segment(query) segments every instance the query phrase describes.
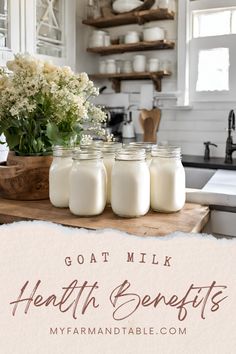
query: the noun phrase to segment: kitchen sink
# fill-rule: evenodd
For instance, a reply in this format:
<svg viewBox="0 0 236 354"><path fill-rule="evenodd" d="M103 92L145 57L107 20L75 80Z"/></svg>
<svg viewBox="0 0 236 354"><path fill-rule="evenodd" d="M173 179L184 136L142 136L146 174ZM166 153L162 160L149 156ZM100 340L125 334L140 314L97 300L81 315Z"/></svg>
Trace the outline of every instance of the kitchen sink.
<svg viewBox="0 0 236 354"><path fill-rule="evenodd" d="M236 237L236 231L236 171L234 170L219 170L185 167L186 175L186 198L187 202L205 205L209 205L211 209L211 215L208 223L203 231L221 237Z"/></svg>
<svg viewBox="0 0 236 354"><path fill-rule="evenodd" d="M195 168L189 167L185 167L186 181L186 187L189 188L198 189L202 189L210 179L215 173L218 170L212 169Z"/></svg>

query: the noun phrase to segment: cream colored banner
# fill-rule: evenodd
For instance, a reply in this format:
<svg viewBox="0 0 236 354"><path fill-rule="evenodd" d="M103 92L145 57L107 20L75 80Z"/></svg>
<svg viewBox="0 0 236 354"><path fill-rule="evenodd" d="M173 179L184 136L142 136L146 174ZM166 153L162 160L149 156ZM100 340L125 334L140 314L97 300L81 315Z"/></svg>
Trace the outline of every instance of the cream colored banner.
<svg viewBox="0 0 236 354"><path fill-rule="evenodd" d="M153 354L234 354L236 349L236 240L217 240L211 236L178 234L162 238L132 236L113 230L98 232L67 228L48 223L34 221L0 226L0 276L1 280L0 303L0 354L111 354Z"/></svg>

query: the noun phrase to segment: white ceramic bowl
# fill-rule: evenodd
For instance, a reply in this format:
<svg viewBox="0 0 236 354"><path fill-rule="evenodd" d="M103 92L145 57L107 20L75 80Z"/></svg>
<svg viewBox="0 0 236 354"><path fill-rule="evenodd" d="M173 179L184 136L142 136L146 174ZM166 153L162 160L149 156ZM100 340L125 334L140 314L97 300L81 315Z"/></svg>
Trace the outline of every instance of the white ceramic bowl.
<svg viewBox="0 0 236 354"><path fill-rule="evenodd" d="M122 13L131 11L140 6L143 5L143 2L138 0L116 0L112 5L113 11L117 13Z"/></svg>
<svg viewBox="0 0 236 354"><path fill-rule="evenodd" d="M159 27L151 27L149 28L144 28L143 31L143 40L146 41L152 41L163 40L165 37L165 33L163 29Z"/></svg>
<svg viewBox="0 0 236 354"><path fill-rule="evenodd" d="M135 31L127 31L129 32L125 35L124 42L127 44L131 43L135 43L139 42L140 38L139 37L139 33Z"/></svg>

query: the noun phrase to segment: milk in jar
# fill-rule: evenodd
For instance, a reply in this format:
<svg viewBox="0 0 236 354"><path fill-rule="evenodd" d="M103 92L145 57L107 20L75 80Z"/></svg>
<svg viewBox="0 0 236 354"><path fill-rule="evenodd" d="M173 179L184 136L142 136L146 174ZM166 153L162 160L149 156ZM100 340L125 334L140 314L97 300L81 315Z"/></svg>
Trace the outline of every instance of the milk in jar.
<svg viewBox="0 0 236 354"><path fill-rule="evenodd" d="M69 206L69 176L70 170L72 166L72 157L73 149L69 148L65 148L61 146L55 146L53 149L53 160L49 172L49 195L50 201L55 207L59 207L63 208Z"/></svg>
<svg viewBox="0 0 236 354"><path fill-rule="evenodd" d="M152 161L150 166L151 184L151 208L155 211L165 212L168 213L172 212L176 212L182 209L185 203L185 172L181 160L181 151L179 147L163 146L158 146L152 150Z"/></svg>
<svg viewBox="0 0 236 354"><path fill-rule="evenodd" d="M105 142L102 148L103 158L104 165L106 169L107 177L107 204L110 204L111 200L111 177L112 169L114 165L115 161L115 155L116 151L122 147L122 143L116 142Z"/></svg>
<svg viewBox="0 0 236 354"><path fill-rule="evenodd" d="M77 151L73 158L73 165L70 174L69 208L72 213L79 216L94 216L102 213L106 204L106 172L102 158L102 154L100 151L92 150L80 150L82 151Z"/></svg>
<svg viewBox="0 0 236 354"><path fill-rule="evenodd" d="M117 152L114 166L112 170L111 185L111 206L114 213L122 217L138 217L144 215L149 211L150 205L150 172L145 158L146 156L144 149L122 149Z"/></svg>
<svg viewBox="0 0 236 354"><path fill-rule="evenodd" d="M151 156L151 152L153 148L157 146L157 145L151 142L130 142L129 146L131 147L145 149L146 153L146 158L148 165L150 165L152 157Z"/></svg>

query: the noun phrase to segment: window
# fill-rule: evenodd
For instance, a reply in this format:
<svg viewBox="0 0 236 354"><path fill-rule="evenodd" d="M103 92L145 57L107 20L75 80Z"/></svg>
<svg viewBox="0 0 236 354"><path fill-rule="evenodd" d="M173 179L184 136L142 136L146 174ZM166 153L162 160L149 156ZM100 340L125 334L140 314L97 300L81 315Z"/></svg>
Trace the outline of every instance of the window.
<svg viewBox="0 0 236 354"><path fill-rule="evenodd" d="M178 70L180 83L178 83L179 90L182 94L181 103L188 104L192 102L235 102L236 100L236 0L188 0L187 2L179 0L179 47L183 54L178 54L179 66ZM182 34L181 29L181 25L184 20L186 24L186 33Z"/></svg>
<svg viewBox="0 0 236 354"><path fill-rule="evenodd" d="M197 92L208 91L229 91L229 48L215 48L208 50L200 50L198 57L198 66L197 77L196 90Z"/></svg>
<svg viewBox="0 0 236 354"><path fill-rule="evenodd" d="M228 10L222 9L209 10L193 11L193 32L192 34L193 38L206 37L213 36L226 35L235 33L236 25L236 7Z"/></svg>

